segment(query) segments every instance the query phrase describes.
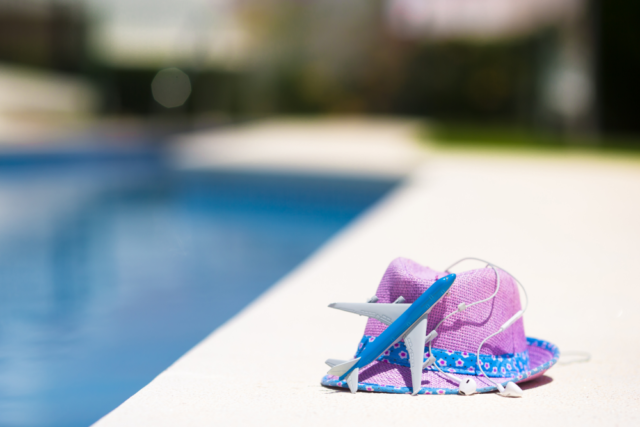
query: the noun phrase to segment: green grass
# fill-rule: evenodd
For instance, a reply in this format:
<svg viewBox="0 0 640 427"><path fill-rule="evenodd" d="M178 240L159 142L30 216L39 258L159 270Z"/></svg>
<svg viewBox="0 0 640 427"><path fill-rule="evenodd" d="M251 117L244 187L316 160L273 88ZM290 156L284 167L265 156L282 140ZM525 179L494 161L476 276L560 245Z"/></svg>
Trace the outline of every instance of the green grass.
<svg viewBox="0 0 640 427"><path fill-rule="evenodd" d="M624 137L607 136L598 138L563 137L559 135L537 132L528 129L505 125L486 124L463 122L435 121L424 125L421 130L421 138L444 148L467 148L508 150L561 151L571 151L575 150L616 152L622 154L640 155L640 136Z"/></svg>

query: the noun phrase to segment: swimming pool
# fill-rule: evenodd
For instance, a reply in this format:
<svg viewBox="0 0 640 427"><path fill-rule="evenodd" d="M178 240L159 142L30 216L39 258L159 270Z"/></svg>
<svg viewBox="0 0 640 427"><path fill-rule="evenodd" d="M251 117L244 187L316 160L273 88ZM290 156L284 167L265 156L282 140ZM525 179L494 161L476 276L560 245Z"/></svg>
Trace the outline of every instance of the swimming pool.
<svg viewBox="0 0 640 427"><path fill-rule="evenodd" d="M165 166L155 154L132 161L127 155L96 162L101 155L54 161L0 161L0 426L85 426L93 423L143 387L170 364L276 282L352 219L378 200L396 184L393 180L367 180L354 178L223 171L178 172Z"/></svg>

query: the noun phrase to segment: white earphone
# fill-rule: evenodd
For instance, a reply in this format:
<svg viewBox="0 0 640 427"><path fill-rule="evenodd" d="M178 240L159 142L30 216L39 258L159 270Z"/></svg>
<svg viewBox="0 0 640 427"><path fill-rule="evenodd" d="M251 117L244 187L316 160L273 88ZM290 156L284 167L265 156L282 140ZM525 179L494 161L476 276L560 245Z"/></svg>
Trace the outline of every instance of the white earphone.
<svg viewBox="0 0 640 427"><path fill-rule="evenodd" d="M478 258L469 257L458 260L444 271L448 273L451 268L460 263L467 260L474 260L486 263L487 266L493 269L496 275L496 288L493 294L485 299L468 304L463 302L458 305L458 309L445 316L427 336L427 341L429 344L429 352L430 356L423 365L423 370L433 364L439 372L459 385L459 393L465 395L471 395L477 392L477 382L471 378L463 380L451 374L444 372L435 362L435 358L432 351L432 342L438 335L437 330L448 318L477 304L487 302L493 299L498 293L500 286L500 277L497 268L508 274L513 278L523 291L525 298L525 303L524 308L520 310L509 319L495 332L484 339L480 344L476 353L477 360L476 363L480 369L485 378L491 382L497 387L499 395L507 397L521 397L523 393L522 389L512 381L507 382L506 387L498 383L486 375L481 363L478 363L481 349L487 340L503 332L521 317L522 317L528 306L528 296L524 287L516 278L505 270L489 262Z"/></svg>

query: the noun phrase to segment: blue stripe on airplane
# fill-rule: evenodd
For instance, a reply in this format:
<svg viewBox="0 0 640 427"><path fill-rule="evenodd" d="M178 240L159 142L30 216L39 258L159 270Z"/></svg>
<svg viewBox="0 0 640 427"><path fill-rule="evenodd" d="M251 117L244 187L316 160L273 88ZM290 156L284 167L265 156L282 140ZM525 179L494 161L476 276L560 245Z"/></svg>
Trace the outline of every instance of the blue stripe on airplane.
<svg viewBox="0 0 640 427"><path fill-rule="evenodd" d="M441 299L454 283L456 276L455 274L451 274L436 281L401 315L381 334L372 342L367 345L363 352L359 355L360 360L339 378L343 381L354 369L363 367L374 361L387 349L393 344L404 334L409 331L414 324L422 318L425 313L429 310Z"/></svg>

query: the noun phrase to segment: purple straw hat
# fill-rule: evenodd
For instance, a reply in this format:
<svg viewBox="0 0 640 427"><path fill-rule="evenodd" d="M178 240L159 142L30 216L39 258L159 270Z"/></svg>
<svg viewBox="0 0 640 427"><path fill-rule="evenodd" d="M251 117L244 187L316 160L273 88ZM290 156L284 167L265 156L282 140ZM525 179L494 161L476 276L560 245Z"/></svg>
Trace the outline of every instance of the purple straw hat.
<svg viewBox="0 0 640 427"><path fill-rule="evenodd" d="M510 381L521 383L543 375L558 359L560 350L554 345L542 340L526 337L522 317L506 330L488 340L482 348L479 359L476 354L479 344L521 309L519 294L515 280L505 272L498 269L500 277L500 288L495 298L487 302L475 305L449 318L438 329L438 336L432 343L433 354L440 369L463 379L471 376L477 383L477 392L487 392L497 390L496 385L485 378L476 364L481 363L487 375L494 381L503 385ZM411 376L408 352L403 341L398 341L373 362L362 369L359 374L358 390L367 391L412 394ZM425 267L405 258L397 258L389 266L384 274L376 293L379 303L393 303L400 296L404 297L407 303L412 303L437 280L449 274ZM433 307L428 319L427 334L448 314L456 310L461 302L467 304L490 297L496 289L496 273L491 267L458 273L448 295ZM458 384L446 377L433 366L423 369L420 394L458 394ZM370 317L356 353L355 358L388 327L384 324ZM348 388L346 381L327 374L320 383L325 386ZM430 357L428 343L424 350L425 359Z"/></svg>

